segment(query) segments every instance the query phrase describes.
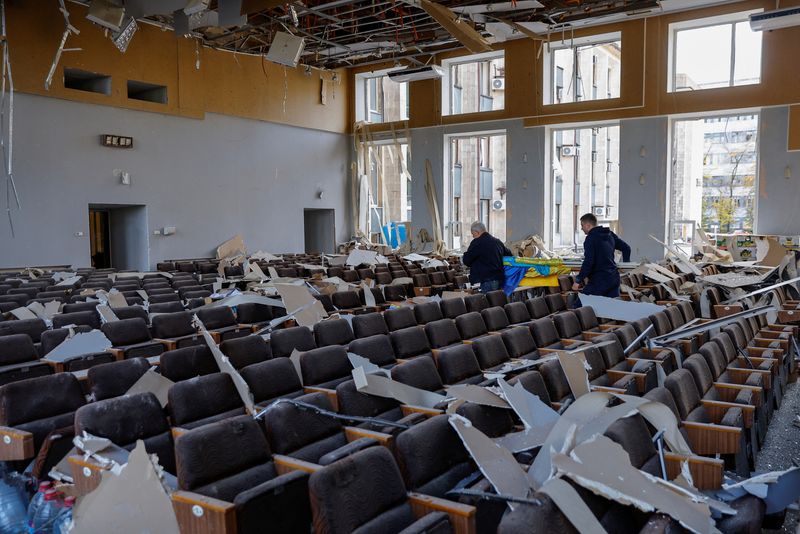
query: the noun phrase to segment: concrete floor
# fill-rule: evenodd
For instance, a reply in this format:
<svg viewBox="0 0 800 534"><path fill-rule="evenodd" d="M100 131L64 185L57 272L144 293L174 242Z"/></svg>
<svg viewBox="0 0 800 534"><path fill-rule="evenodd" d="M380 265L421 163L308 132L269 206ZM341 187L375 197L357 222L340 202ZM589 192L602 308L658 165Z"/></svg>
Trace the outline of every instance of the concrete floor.
<svg viewBox="0 0 800 534"><path fill-rule="evenodd" d="M800 385L796 382L787 386L780 409L773 414L764 443L757 457L756 466L756 471L769 471L786 469L796 464L800 466L800 427L794 426L793 422L800 413ZM788 511L782 530L768 532L781 532L789 534L800 533L800 513L793 511Z"/></svg>

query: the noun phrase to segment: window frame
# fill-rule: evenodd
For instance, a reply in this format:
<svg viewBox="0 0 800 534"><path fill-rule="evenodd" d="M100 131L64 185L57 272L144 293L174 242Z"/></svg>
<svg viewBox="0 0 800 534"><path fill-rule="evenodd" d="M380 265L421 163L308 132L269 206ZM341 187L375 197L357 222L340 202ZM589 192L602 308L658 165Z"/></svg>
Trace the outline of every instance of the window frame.
<svg viewBox="0 0 800 534"><path fill-rule="evenodd" d="M494 51L446 59L441 62L444 74L441 80L442 86L442 116L461 115L467 113L485 113L505 110L505 102L502 108L480 111L480 104L483 93L483 87L481 86L482 66L478 66L478 87L477 87L479 111L473 112L463 112L460 107L458 111L454 111L453 106L455 99L453 94L456 83L463 90L463 80L459 79L456 67L466 64L487 62L488 76L487 81L490 94L492 89L491 84L492 77L491 66L491 61L502 58L505 59L505 50Z"/></svg>
<svg viewBox="0 0 800 534"><path fill-rule="evenodd" d="M612 100L621 98L621 73L623 43L621 31L617 31L570 39L565 39L553 42L547 43L543 57L544 86L542 96L544 105L575 104L588 101ZM577 86L573 92L574 98L573 102L565 102L557 101L555 92L558 87L556 73L557 66L554 57L556 52L560 50L572 50L574 64L579 49L588 46L592 47L619 42L620 50L620 96L586 99L584 90L580 100L577 96ZM574 69L570 81L566 80L566 72L564 71L562 83L562 101L567 88L577 83L575 78L581 78L578 69ZM607 90L611 86L607 81L607 88L606 95L611 93Z"/></svg>
<svg viewBox="0 0 800 534"><path fill-rule="evenodd" d="M759 83L735 85L736 24L749 21L750 15L763 12L765 10L760 8L751 10L742 11L704 18L681 21L668 24L668 62L667 93L677 93L695 90L688 88L677 89L676 85L677 69L677 54L678 34L683 31L731 25L730 61L729 85L723 87L705 88L699 88L698 91L710 89L727 89L749 85L761 85L763 81L763 37L762 41L762 54L759 66Z"/></svg>
<svg viewBox="0 0 800 534"><path fill-rule="evenodd" d="M399 105L401 118L396 121L386 121L386 99L384 90L382 85L376 88L376 93L381 96L380 109L380 114L382 118L380 123L374 123L370 121L371 111L378 111L371 107L369 86L370 80L375 79L376 84L381 83L381 79L387 76L389 72L396 70L398 68L392 68L380 70L355 73L355 98L356 122L366 122L372 124L383 124L408 120L410 99L409 86L408 82L399 83L398 85L404 85L406 94L405 97L405 105Z"/></svg>

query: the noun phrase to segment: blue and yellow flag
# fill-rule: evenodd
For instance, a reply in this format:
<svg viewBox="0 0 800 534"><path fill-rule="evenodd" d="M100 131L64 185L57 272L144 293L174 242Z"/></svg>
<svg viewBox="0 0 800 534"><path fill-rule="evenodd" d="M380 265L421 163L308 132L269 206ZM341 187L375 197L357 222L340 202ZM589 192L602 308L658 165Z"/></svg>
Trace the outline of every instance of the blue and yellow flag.
<svg viewBox="0 0 800 534"><path fill-rule="evenodd" d="M571 273L571 269L563 264L562 259L543 259L507 256L503 260L505 279L503 288L506 294L510 294L519 287L558 287L558 276Z"/></svg>

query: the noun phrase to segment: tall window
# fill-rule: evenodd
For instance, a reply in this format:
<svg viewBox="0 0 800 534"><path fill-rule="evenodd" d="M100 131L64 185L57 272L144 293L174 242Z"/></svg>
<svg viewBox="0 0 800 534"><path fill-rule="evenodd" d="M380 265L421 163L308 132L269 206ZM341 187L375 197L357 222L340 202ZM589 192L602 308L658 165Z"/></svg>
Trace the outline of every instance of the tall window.
<svg viewBox="0 0 800 534"><path fill-rule="evenodd" d="M619 125L603 125L601 126L552 130L552 139L551 224L550 240L554 249L567 249L578 250L583 242L584 236L580 229L579 219L584 213L591 212L596 216L600 224L614 228L618 222L619 176Z"/></svg>
<svg viewBox="0 0 800 534"><path fill-rule="evenodd" d="M552 42L548 47L545 62L549 67L549 89L545 93L545 104L553 104L612 98L618 98L620 93L621 40L618 33L613 33L585 38Z"/></svg>
<svg viewBox="0 0 800 534"><path fill-rule="evenodd" d="M454 136L449 138L449 151L450 181L448 191L452 200L447 208L447 237L452 248L457 249L466 246L471 238L469 230L470 225L476 221L483 222L494 236L504 241L506 234L505 222L506 162L506 134L476 134L464 136Z"/></svg>
<svg viewBox="0 0 800 534"><path fill-rule="evenodd" d="M762 33L751 31L748 18L752 11L735 14L670 24L670 50L671 62L670 91L684 91L757 84L761 83L761 61Z"/></svg>
<svg viewBox="0 0 800 534"><path fill-rule="evenodd" d="M378 123L399 121L408 119L408 83L396 83L383 73L356 74L356 98L357 120L372 123Z"/></svg>
<svg viewBox="0 0 800 534"><path fill-rule="evenodd" d="M370 155L370 237L372 241L377 243L382 242L382 226L391 221L411 221L411 177L407 170L409 153L407 142L400 141L399 146L392 143L386 143L376 144L368 148Z"/></svg>
<svg viewBox="0 0 800 534"><path fill-rule="evenodd" d="M754 232L754 214L756 199L757 166L759 115L753 114L712 117L674 121L672 125L672 155L670 179L670 223L668 228L670 241L690 254L696 226L702 227L709 235L728 234L737 232L750 233Z"/></svg>
<svg viewBox="0 0 800 534"><path fill-rule="evenodd" d="M443 106L444 114L452 115L504 109L505 79L504 56L502 51L474 56L462 57L442 62L445 72L443 87L447 87L448 91L443 91Z"/></svg>

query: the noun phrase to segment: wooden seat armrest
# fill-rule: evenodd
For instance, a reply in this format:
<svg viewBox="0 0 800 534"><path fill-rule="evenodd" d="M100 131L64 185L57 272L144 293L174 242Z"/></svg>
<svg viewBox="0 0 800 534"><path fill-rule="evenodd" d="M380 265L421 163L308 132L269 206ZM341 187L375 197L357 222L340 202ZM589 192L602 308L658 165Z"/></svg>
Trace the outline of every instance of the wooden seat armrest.
<svg viewBox="0 0 800 534"><path fill-rule="evenodd" d="M627 393L627 390L621 388L617 388L605 386L590 385L590 391L596 391L612 393L625 394Z"/></svg>
<svg viewBox="0 0 800 534"><path fill-rule="evenodd" d="M411 405L401 405L400 407L404 417L416 413L421 413L427 417L431 417L445 413L441 410Z"/></svg>
<svg viewBox="0 0 800 534"><path fill-rule="evenodd" d="M67 459L72 475L77 495L86 495L95 489L99 484L101 480L101 472L108 469L90 458L86 459L82 456L78 455L70 455Z"/></svg>
<svg viewBox="0 0 800 534"><path fill-rule="evenodd" d="M237 530L235 504L188 491L179 490L171 494L172 504L176 517L181 532L189 532L195 534L235 534Z"/></svg>
<svg viewBox="0 0 800 534"><path fill-rule="evenodd" d="M729 402L701 399L701 403L706 409L713 420L720 421L728 409L738 408L742 410L745 428L750 428L752 425L755 408L755 406L747 404L740 404Z"/></svg>
<svg viewBox="0 0 800 534"><path fill-rule="evenodd" d="M217 331L209 331L209 333L216 344L219 345L221 342L221 336L222 336L221 332Z"/></svg>
<svg viewBox="0 0 800 534"><path fill-rule="evenodd" d="M715 424L691 422L685 421L681 424L686 431L689 443L693 452L702 455L729 454L735 454L740 450L742 429L739 427L732 427Z"/></svg>
<svg viewBox="0 0 800 534"><path fill-rule="evenodd" d="M333 407L334 411L338 411L338 399L336 394L336 390L311 386L305 386L304 390L306 394L311 393L322 393L326 395L330 401Z"/></svg>
<svg viewBox="0 0 800 534"><path fill-rule="evenodd" d="M428 513L440 511L448 514L453 530L454 534L475 534L477 530L476 523L476 508L473 506L459 503L436 497L410 492L408 495L408 499L415 517L420 518Z"/></svg>
<svg viewBox="0 0 800 534"><path fill-rule="evenodd" d="M115 348L110 348L106 350L111 353L114 356L115 360L123 360L124 358L124 351L123 349Z"/></svg>
<svg viewBox="0 0 800 534"><path fill-rule="evenodd" d="M171 432L173 439L174 440L186 433L190 430L185 428L179 427L171 427Z"/></svg>
<svg viewBox="0 0 800 534"><path fill-rule="evenodd" d="M163 344L166 351L176 350L177 346L177 341L168 339L157 338L153 338L153 342L157 342Z"/></svg>
<svg viewBox="0 0 800 534"><path fill-rule="evenodd" d="M714 305L713 308L714 313L714 317L718 318L722 318L744 311L743 305Z"/></svg>
<svg viewBox="0 0 800 534"><path fill-rule="evenodd" d="M0 461L9 461L26 460L35 457L33 434L29 432L15 429L11 427L0 426Z"/></svg>
<svg viewBox="0 0 800 534"><path fill-rule="evenodd" d="M345 426L344 429L348 442L354 441L360 438L369 438L374 439L384 446L390 448L392 447L394 437L393 435L368 429L349 426Z"/></svg>
<svg viewBox="0 0 800 534"><path fill-rule="evenodd" d="M616 324L612 324L602 323L598 325L598 327L601 331L607 332L615 330L620 328L621 325Z"/></svg>
<svg viewBox="0 0 800 534"><path fill-rule="evenodd" d="M656 300L655 304L663 306L668 306L677 305L679 301L675 300Z"/></svg>
<svg viewBox="0 0 800 534"><path fill-rule="evenodd" d="M308 473L312 473L320 469L323 467L317 464L294 458L289 456L274 454L273 459L276 470L280 475L295 471L303 471Z"/></svg>
<svg viewBox="0 0 800 534"><path fill-rule="evenodd" d="M748 354L748 359L754 364L760 364L766 362L770 362L770 368L769 372L773 373L777 372L777 368L779 364L779 360L774 358L766 358L755 356L749 356ZM746 359L740 355L737 358L737 362L744 367L748 365ZM752 370L758 370L757 368Z"/></svg>
<svg viewBox="0 0 800 534"><path fill-rule="evenodd" d="M727 402L733 402L733 401L741 390L748 390L753 392L753 406L757 407L761 405L763 390L760 386L754 386L742 384L719 382L714 382L713 386L721 397Z"/></svg>
<svg viewBox="0 0 800 534"><path fill-rule="evenodd" d="M605 373L615 381L619 380L627 376L631 376L635 378L637 390L640 394L644 394L646 391L647 374L638 372L614 370L609 369Z"/></svg>
<svg viewBox="0 0 800 534"><path fill-rule="evenodd" d="M777 351L780 350L785 352L788 348L788 340L784 340L765 338L755 337L750 341L757 347L770 348ZM777 343L780 347L772 347L773 343Z"/></svg>
<svg viewBox="0 0 800 534"><path fill-rule="evenodd" d="M538 348L540 355L547 354L556 354L561 351L556 349L542 348Z"/></svg>
<svg viewBox="0 0 800 534"><path fill-rule="evenodd" d="M606 332L601 332L583 331L582 335L586 341L591 341L600 336L606 335L608 333Z"/></svg>
<svg viewBox="0 0 800 534"><path fill-rule="evenodd" d="M700 490L719 490L723 481L724 465L724 460L692 455L684 455L665 451L664 456L668 478L673 479L681 473L681 463L687 462L696 488Z"/></svg>
<svg viewBox="0 0 800 534"><path fill-rule="evenodd" d="M770 390L772 386L772 371L765 369L756 369L732 367L728 367L726 370L733 380L740 380L743 384L752 375L756 374L761 376L764 384L764 389Z"/></svg>
<svg viewBox="0 0 800 534"><path fill-rule="evenodd" d="M777 310L777 319L778 323L792 324L800 321L800 310L790 309L792 310Z"/></svg>

